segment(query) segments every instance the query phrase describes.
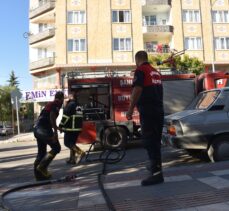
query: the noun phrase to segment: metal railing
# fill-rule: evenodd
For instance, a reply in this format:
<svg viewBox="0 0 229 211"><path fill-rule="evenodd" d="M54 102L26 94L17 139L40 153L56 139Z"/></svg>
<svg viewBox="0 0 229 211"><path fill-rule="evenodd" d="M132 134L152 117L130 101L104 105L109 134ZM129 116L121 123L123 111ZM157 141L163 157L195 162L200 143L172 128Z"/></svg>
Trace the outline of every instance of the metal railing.
<svg viewBox="0 0 229 211"><path fill-rule="evenodd" d="M30 63L30 70L32 70L45 67L49 66L54 65L55 61L55 58L53 57L50 57L46 58L33 62Z"/></svg>
<svg viewBox="0 0 229 211"><path fill-rule="evenodd" d="M169 25L153 25L149 26L144 26L146 27L146 31L147 33L158 32L168 32L173 33L173 26Z"/></svg>
<svg viewBox="0 0 229 211"><path fill-rule="evenodd" d="M38 8L32 9L30 10L29 17L30 19L42 14L55 8L55 1L51 0L48 1L48 2L44 4L37 7Z"/></svg>
<svg viewBox="0 0 229 211"><path fill-rule="evenodd" d="M55 28L51 28L53 29L49 29L34 35L31 35L29 38L29 44L31 44L47 39L53 37L55 34Z"/></svg>
<svg viewBox="0 0 229 211"><path fill-rule="evenodd" d="M144 0L143 3L145 5L149 5L147 6L152 5L171 5L171 0Z"/></svg>
<svg viewBox="0 0 229 211"><path fill-rule="evenodd" d="M164 47L160 49L156 47L154 48L145 48L145 51L149 53L170 53L171 51L170 52L170 47Z"/></svg>

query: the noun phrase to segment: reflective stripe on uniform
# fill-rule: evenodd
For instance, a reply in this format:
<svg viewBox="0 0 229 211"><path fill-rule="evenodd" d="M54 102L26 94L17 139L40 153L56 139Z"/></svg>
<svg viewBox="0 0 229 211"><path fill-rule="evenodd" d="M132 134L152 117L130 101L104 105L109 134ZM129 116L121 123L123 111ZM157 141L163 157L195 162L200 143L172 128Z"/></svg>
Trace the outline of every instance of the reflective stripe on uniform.
<svg viewBox="0 0 229 211"><path fill-rule="evenodd" d="M63 114L60 124L61 125L65 125L69 119L70 117L66 115Z"/></svg>
<svg viewBox="0 0 229 211"><path fill-rule="evenodd" d="M79 114L75 115L72 115L72 120L73 118L72 124L72 128L76 127L75 126L75 119L79 118L83 118L83 115Z"/></svg>
<svg viewBox="0 0 229 211"><path fill-rule="evenodd" d="M62 128L63 131L82 131L82 128Z"/></svg>

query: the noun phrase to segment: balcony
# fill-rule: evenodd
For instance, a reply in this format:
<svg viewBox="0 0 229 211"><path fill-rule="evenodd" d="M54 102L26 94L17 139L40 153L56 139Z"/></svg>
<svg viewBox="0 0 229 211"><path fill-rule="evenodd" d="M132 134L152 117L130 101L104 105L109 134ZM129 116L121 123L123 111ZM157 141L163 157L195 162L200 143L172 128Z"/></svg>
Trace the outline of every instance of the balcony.
<svg viewBox="0 0 229 211"><path fill-rule="evenodd" d="M30 10L29 17L31 19L40 15L51 10L55 8L55 1L51 0L46 3L34 9Z"/></svg>
<svg viewBox="0 0 229 211"><path fill-rule="evenodd" d="M151 47L153 46L145 46L145 51L150 54L167 54L171 52L170 47L167 45L154 45L156 46Z"/></svg>
<svg viewBox="0 0 229 211"><path fill-rule="evenodd" d="M143 26L143 33L173 33L173 26L169 25L150 25L146 26Z"/></svg>
<svg viewBox="0 0 229 211"><path fill-rule="evenodd" d="M35 35L30 36L29 40L29 44L32 44L37 42L42 41L46 39L48 39L54 36L55 36L55 28L51 28L53 29L49 29L39 33Z"/></svg>
<svg viewBox="0 0 229 211"><path fill-rule="evenodd" d="M46 58L33 62L30 63L30 71L35 69L47 67L53 65L54 65L55 61L55 58L53 57L50 57Z"/></svg>
<svg viewBox="0 0 229 211"><path fill-rule="evenodd" d="M157 5L170 5L171 7L171 0L144 0L142 1L144 6Z"/></svg>

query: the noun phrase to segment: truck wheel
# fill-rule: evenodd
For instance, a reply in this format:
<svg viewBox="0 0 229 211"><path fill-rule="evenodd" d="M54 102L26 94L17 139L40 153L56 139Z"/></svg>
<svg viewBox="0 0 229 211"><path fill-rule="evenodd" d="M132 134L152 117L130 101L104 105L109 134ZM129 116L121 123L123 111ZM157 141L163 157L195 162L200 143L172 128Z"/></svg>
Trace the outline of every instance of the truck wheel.
<svg viewBox="0 0 229 211"><path fill-rule="evenodd" d="M127 135L125 129L124 129L120 127L110 127L106 129L104 133L102 143L105 148L108 148L113 149L121 147L125 147L127 142Z"/></svg>
<svg viewBox="0 0 229 211"><path fill-rule="evenodd" d="M222 135L214 139L214 140L210 146L208 150L208 154L209 158L212 162L222 161L229 160L229 135Z"/></svg>

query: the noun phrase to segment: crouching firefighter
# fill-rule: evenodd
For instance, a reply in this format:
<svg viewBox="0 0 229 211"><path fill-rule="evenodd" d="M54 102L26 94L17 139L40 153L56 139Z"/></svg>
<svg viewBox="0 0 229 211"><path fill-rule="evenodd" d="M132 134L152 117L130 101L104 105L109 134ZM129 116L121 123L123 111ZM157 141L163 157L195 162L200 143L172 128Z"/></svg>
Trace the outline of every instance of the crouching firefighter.
<svg viewBox="0 0 229 211"><path fill-rule="evenodd" d="M58 135L57 130L59 129L56 124L56 120L59 114L59 111L62 106L64 100L64 96L63 92L56 92L54 101L48 103L42 110L34 127L34 135L37 141L38 151L38 153L36 159L34 163L34 173L36 180L46 180L51 178L51 174L47 169L49 165L58 153L60 152L61 148L58 138ZM49 145L51 149L47 154L47 145Z"/></svg>
<svg viewBox="0 0 229 211"><path fill-rule="evenodd" d="M83 113L82 109L79 105L77 99L77 93L76 91L69 95L69 100L66 105L64 109L63 116L59 126L64 133L64 145L70 149L70 156L68 160L67 159L67 164L78 164L81 160L82 158L85 154L86 153L82 150L76 145L77 139L79 135L82 130L83 117Z"/></svg>

